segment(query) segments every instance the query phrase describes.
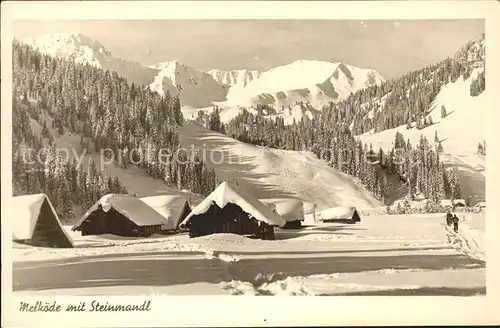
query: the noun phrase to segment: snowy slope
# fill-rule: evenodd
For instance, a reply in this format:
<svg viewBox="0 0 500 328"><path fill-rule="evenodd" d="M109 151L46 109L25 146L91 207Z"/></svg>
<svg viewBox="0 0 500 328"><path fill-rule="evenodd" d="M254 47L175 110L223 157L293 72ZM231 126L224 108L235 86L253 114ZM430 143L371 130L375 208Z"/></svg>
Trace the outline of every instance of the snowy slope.
<svg viewBox="0 0 500 328"><path fill-rule="evenodd" d="M133 62L114 57L102 44L80 33L56 33L41 36L37 38L23 40L22 42L30 45L41 52L51 56L71 59L80 64L88 64L103 69L117 72L117 74L127 79L129 82L139 84L149 84L157 73L157 70L146 67L138 63Z"/></svg>
<svg viewBox="0 0 500 328"><path fill-rule="evenodd" d="M228 103L248 106L258 104L268 104L277 107L292 105L298 102L309 102L318 108L331 101L346 98L350 93L372 85L381 83L383 79L375 70L363 69L341 63L307 60L298 60L290 64L277 67L262 73L258 79L252 81L244 88L231 89L228 95Z"/></svg>
<svg viewBox="0 0 500 328"><path fill-rule="evenodd" d="M203 128L191 123L187 123L179 130L182 147L189 147L193 145L201 150L201 154L210 166L214 167L220 180L231 181L237 181L242 188L258 198L271 198L292 197L315 203L320 208L326 208L336 206L355 206L360 209L364 208L371 209L380 207L381 203L362 187L358 185L354 179L330 167L311 153L307 152L285 151L265 148L243 143L221 134Z"/></svg>
<svg viewBox="0 0 500 328"><path fill-rule="evenodd" d="M158 70L158 73L150 85L151 89L161 94L165 94L168 91L172 95L177 95L180 97L181 105L190 106L197 108L209 106L216 101L221 101L225 100L229 86L217 81L209 74L195 69L189 66L180 63L175 60L173 61L160 63L150 67Z"/></svg>
<svg viewBox="0 0 500 328"><path fill-rule="evenodd" d="M447 84L441 89L431 107L428 116L432 117L434 124L421 130L414 128L406 130L406 125L376 133L367 133L357 137L364 143L371 143L375 149L381 148L385 150L392 150L396 132L402 133L405 139L409 139L413 145L417 144L422 134L433 144L436 130L444 150L441 159L448 165L457 165L460 171L461 187L464 198L471 196L485 197L485 157L477 154L477 147L479 142L483 142L486 138L484 129L487 106L486 102L488 89L475 97L470 96L470 83L480 69L476 69L466 81L461 76L456 82ZM441 108L444 104L449 114L445 118L441 118Z"/></svg>
<svg viewBox="0 0 500 328"><path fill-rule="evenodd" d="M245 110L255 115L259 112L253 106L249 107L244 107L229 105L223 101L219 103L215 103L215 105L203 108L198 108L190 106L182 106L181 110L185 119L192 120L196 119L199 111L203 111L206 116L213 112L216 105L219 110L219 114L221 122L228 123L240 114ZM295 105L283 108L277 108L274 113L268 113L264 110L262 113L263 116L273 120L277 118L283 118L285 125L290 125L294 122L300 122L303 117L307 117L311 119L316 116L321 112L311 107L302 107L299 105Z"/></svg>
<svg viewBox="0 0 500 328"><path fill-rule="evenodd" d="M250 83L250 82L259 78L261 73L259 71L243 69L239 70L235 70L225 71L218 69L212 69L207 72L218 82L227 85L233 86L244 87Z"/></svg>
<svg viewBox="0 0 500 328"><path fill-rule="evenodd" d="M296 104L298 105L289 105L288 107L278 108L275 114L268 115L270 119L274 119L278 117L283 118L285 125L290 125L296 122L300 122L304 116L310 119L317 116L320 112L320 111L310 106L306 107L301 107L303 106Z"/></svg>

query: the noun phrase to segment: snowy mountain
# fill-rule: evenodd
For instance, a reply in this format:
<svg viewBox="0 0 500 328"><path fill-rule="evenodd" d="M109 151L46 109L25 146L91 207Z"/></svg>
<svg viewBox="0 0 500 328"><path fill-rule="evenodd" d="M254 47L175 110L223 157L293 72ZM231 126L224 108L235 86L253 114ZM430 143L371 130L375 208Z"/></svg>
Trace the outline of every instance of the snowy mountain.
<svg viewBox="0 0 500 328"><path fill-rule="evenodd" d="M173 61L159 63L149 67L158 70L157 74L154 78L153 82L149 84L150 89L164 95L167 91L172 95L179 95L182 105L198 108L209 106L216 101L221 101L225 100L229 86L215 80L212 75L193 68L175 60Z"/></svg>
<svg viewBox="0 0 500 328"><path fill-rule="evenodd" d="M329 102L343 99L360 89L379 84L385 80L376 71L369 69L363 69L341 63L309 60L298 60L290 64L277 67L262 73L258 79L253 80L243 88L229 89L227 104L246 106L261 104L271 105L278 108L295 104L299 102L308 102L318 109Z"/></svg>
<svg viewBox="0 0 500 328"><path fill-rule="evenodd" d="M117 72L117 74L136 84L149 84L157 73L157 70L146 67L138 63L133 62L114 57L102 44L80 33L58 33L45 35L34 39L27 39L22 41L32 46L41 52L49 55L73 60L78 63L83 64L88 64L103 69Z"/></svg>
<svg viewBox="0 0 500 328"><path fill-rule="evenodd" d="M259 78L261 74L259 71L242 69L243 70L235 70L225 71L217 69L212 69L207 72L215 79L215 80L222 84L233 86L243 87L247 86L251 82Z"/></svg>
<svg viewBox="0 0 500 328"><path fill-rule="evenodd" d="M101 43L79 33L58 33L45 35L34 39L22 40L45 54L73 60L78 63L90 65L115 72L119 75L126 78L129 82L142 85L149 85L151 89L162 94L169 91L171 95L180 95L181 105L197 107L211 106L214 101L224 101L230 85L218 82L209 74L182 64L177 61L164 62L148 67L142 64L114 57Z"/></svg>
<svg viewBox="0 0 500 328"><path fill-rule="evenodd" d="M215 69L205 72L180 63L175 60L148 66L114 57L101 43L79 33L55 33L23 41L44 53L73 60L78 63L86 64L116 72L130 82L148 85L153 90L163 94L168 91L173 95L180 95L181 105L200 110L215 105L221 105L228 109L233 109L239 106L250 106L260 104L267 104L279 109L283 106L292 108L297 102L309 103L319 110L326 103L343 99L353 92L366 87L381 83L383 79L375 70L363 69L341 63L335 63L306 60L298 60L288 65L277 67L263 73L246 69L226 71Z"/></svg>

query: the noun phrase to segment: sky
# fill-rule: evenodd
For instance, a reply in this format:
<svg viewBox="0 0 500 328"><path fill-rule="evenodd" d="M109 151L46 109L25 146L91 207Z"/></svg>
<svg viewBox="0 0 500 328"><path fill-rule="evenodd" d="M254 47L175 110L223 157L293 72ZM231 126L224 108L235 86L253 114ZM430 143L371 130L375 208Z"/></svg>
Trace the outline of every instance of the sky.
<svg viewBox="0 0 500 328"><path fill-rule="evenodd" d="M484 31L484 20L457 20L240 20L159 20L43 21L19 21L14 23L14 36L19 39L30 38L45 34L61 32L78 32L98 41L116 57L149 65L164 61L175 60L202 70L217 68L224 70L236 69L267 70L277 66L288 64L298 59L309 59L342 62L358 67L375 69L386 79L397 77L407 72L430 65L450 56L469 40L477 39Z"/></svg>

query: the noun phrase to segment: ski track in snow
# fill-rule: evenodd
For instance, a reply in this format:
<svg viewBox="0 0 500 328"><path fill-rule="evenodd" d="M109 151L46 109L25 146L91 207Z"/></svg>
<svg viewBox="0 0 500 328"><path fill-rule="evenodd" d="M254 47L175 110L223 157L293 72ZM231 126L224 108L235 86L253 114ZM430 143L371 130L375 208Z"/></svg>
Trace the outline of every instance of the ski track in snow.
<svg viewBox="0 0 500 328"><path fill-rule="evenodd" d="M460 252L474 259L480 260L484 262L486 261L485 252L484 248L479 245L477 240L474 238L474 234L468 226L464 223L460 223L458 233L454 232L453 227L448 226L442 222L442 225L446 231L447 240L449 244Z"/></svg>

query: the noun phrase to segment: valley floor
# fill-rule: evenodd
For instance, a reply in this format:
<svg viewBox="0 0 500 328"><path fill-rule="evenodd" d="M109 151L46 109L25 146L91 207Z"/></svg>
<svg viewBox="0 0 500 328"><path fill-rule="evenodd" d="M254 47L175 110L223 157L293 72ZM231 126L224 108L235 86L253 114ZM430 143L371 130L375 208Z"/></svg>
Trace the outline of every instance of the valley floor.
<svg viewBox="0 0 500 328"><path fill-rule="evenodd" d="M74 236L76 249L47 249L18 245L14 246L13 288L17 295L106 295L134 294L139 295L376 295L482 295L486 294L484 244L484 214L462 214L459 235L444 225L444 215L366 216L356 225L336 224L321 224L298 230L277 230L277 241L255 240L236 235L220 234L191 239L185 234L166 236L155 236L145 239L129 239L113 236Z"/></svg>

